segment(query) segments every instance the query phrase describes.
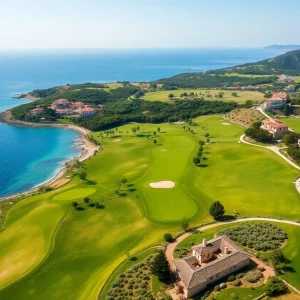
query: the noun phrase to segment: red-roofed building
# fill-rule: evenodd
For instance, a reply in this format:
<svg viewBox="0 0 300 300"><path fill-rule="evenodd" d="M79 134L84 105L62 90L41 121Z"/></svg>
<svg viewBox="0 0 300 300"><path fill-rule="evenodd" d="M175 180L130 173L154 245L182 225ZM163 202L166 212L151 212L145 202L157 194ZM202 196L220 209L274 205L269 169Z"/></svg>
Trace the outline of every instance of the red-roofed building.
<svg viewBox="0 0 300 300"><path fill-rule="evenodd" d="M80 110L80 115L82 118L86 118L94 116L96 114L96 110L93 108L89 107L85 107Z"/></svg>
<svg viewBox="0 0 300 300"><path fill-rule="evenodd" d="M78 102L74 102L73 104L73 108L76 109L85 107L85 104L79 101Z"/></svg>
<svg viewBox="0 0 300 300"><path fill-rule="evenodd" d="M42 113L43 113L44 109L40 108L34 108L36 109L32 109L31 112L32 115L38 115Z"/></svg>
<svg viewBox="0 0 300 300"><path fill-rule="evenodd" d="M276 119L266 119L262 121L261 129L265 130L272 134L274 138L278 139L282 137L284 135L289 133L288 126L280 121Z"/></svg>
<svg viewBox="0 0 300 300"><path fill-rule="evenodd" d="M270 99L266 99L265 103L264 104L264 108L267 110L278 109L282 109L286 103L287 101L288 96L287 93L283 92L276 92L278 93L273 93L272 97Z"/></svg>
<svg viewBox="0 0 300 300"><path fill-rule="evenodd" d="M70 108L71 106L71 104L69 100L65 99L59 99L55 101L54 101L51 106L54 109L61 109Z"/></svg>

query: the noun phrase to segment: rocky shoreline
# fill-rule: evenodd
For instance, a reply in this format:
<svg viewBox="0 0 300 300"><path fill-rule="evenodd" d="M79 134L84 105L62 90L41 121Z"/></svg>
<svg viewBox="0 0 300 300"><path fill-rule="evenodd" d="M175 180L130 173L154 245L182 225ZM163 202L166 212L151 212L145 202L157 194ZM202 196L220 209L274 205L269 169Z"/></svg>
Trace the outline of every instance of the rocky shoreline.
<svg viewBox="0 0 300 300"><path fill-rule="evenodd" d="M15 126L37 128L43 128L47 127L56 128L61 128L67 130L71 130L75 131L80 134L81 139L83 143L82 143L80 156L76 158L80 161L84 161L94 155L95 151L99 151L100 147L94 144L87 139L87 135L91 132L84 128L75 125L59 123L50 123L52 122L46 123L47 122L41 123L37 123L29 122L18 120L14 118L9 110L0 113L0 123L3 123ZM0 198L0 199L7 199L15 197L19 195L29 195L37 190L41 186L45 186L54 185L64 176L66 172L66 168L64 166L56 175L45 182L39 184L30 190L26 192L14 195L8 197Z"/></svg>

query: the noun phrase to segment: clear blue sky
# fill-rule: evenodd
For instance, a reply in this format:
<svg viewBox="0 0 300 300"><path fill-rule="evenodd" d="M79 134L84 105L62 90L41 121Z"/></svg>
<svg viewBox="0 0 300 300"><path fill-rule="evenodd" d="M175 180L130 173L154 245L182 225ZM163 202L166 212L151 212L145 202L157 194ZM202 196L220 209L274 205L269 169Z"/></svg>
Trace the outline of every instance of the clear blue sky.
<svg viewBox="0 0 300 300"><path fill-rule="evenodd" d="M300 26L300 0L146 0L12 0L0 0L0 48L4 49L19 48L150 48L165 47L169 48L184 47L254 47L272 44L300 44L299 30Z"/></svg>

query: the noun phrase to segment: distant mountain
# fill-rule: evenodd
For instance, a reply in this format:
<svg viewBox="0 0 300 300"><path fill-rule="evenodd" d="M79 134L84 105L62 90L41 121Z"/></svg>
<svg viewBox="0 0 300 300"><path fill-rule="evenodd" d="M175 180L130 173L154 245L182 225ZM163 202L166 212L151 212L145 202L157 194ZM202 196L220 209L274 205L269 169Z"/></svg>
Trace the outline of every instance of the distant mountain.
<svg viewBox="0 0 300 300"><path fill-rule="evenodd" d="M245 64L234 67L221 69L212 71L208 71L207 73L212 74L218 74L233 73L259 75L278 75L282 74L293 75L300 75L300 50L295 50L283 54L273 58L264 60L258 62Z"/></svg>
<svg viewBox="0 0 300 300"><path fill-rule="evenodd" d="M291 45L293 44L283 45L274 44L269 46L264 47L264 49L268 49L285 50L296 50L300 49L300 45Z"/></svg>
<svg viewBox="0 0 300 300"><path fill-rule="evenodd" d="M264 84L272 83L276 81L279 75L283 74L295 76L300 74L300 50L294 50L296 51L291 51L276 57L253 63L249 63L233 67L197 73L184 73L167 78L163 78L155 82L163 84L165 89L188 88L212 88L234 86L242 86ZM261 75L259 76L250 76L252 75Z"/></svg>

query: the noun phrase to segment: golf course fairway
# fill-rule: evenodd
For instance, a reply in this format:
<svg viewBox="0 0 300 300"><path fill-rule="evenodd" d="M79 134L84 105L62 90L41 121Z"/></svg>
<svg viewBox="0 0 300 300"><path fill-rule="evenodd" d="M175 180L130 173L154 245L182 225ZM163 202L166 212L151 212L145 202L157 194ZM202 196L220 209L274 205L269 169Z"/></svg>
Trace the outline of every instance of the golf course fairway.
<svg viewBox="0 0 300 300"><path fill-rule="evenodd" d="M118 128L113 135L107 135L103 132L92 133L93 137L101 142L103 150L84 163L83 169L87 174L87 180L82 181L75 172L70 182L58 189L28 197L13 205L6 217L3 229L0 233L0 299L8 300L15 299L21 300L26 299L96 299L101 289L115 268L129 256L149 247L164 243L163 236L166 232L173 234L182 231L181 222L184 217L190 220L190 227L212 221L208 211L212 202L218 200L224 205L226 214L244 216L268 216L293 220L299 219L300 209L299 195L294 187L293 183L299 172L269 150L238 143L244 129L235 125L225 125L221 115L199 117L193 120L194 125L152 124L129 124ZM172 181L176 186L166 189L149 187L150 182ZM199 147L199 140L205 141L201 162L197 167L193 162ZM104 205L100 210L83 202L83 197L89 197L91 202L98 202ZM293 283L300 282L297 273L290 273L286 277L290 276ZM286 251L287 256L297 255L289 246ZM140 126L139 130L134 134L131 129L135 126ZM79 210L72 206L73 201L78 202ZM127 182L121 183L121 178L126 178ZM300 267L294 265L295 271ZM286 230L290 235L294 232Z"/></svg>

